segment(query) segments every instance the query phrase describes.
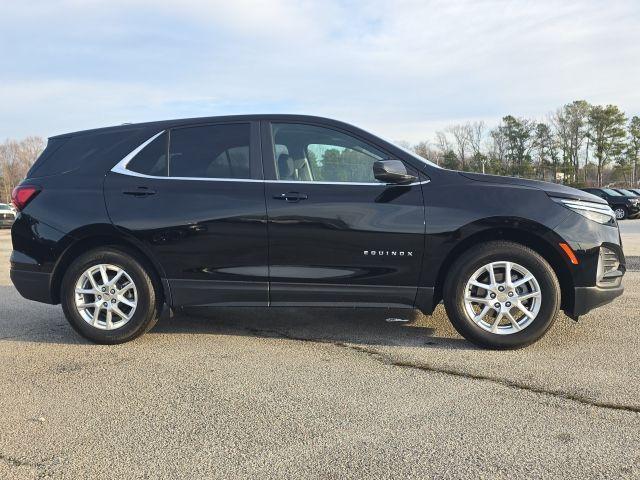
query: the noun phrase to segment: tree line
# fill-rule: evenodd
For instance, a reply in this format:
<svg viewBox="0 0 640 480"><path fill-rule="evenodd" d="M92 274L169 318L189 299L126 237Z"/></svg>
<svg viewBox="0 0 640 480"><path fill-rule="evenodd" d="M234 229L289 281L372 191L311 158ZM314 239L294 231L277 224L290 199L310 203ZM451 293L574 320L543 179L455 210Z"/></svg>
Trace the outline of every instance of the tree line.
<svg viewBox="0 0 640 480"><path fill-rule="evenodd" d="M494 128L489 128L481 121L454 124L436 133L432 141L423 141L411 147L416 153L433 162L446 168L485 173L523 177L563 183L575 186L600 186L612 184L636 187L639 181L638 162L640 154L640 116L629 117L615 105L592 105L583 100L577 100L560 107L543 121L507 115Z"/></svg>
<svg viewBox="0 0 640 480"><path fill-rule="evenodd" d="M613 185L637 187L640 181L638 167L640 152L640 117L635 115L630 118L616 105L592 105L583 100L576 100L559 108L542 121L509 115L503 117L499 124L491 128L481 121L455 124L435 133L433 140L426 140L410 147L418 154L431 161L446 168L485 173L523 177L563 183L574 186ZM0 145L0 201L9 203L12 189L25 177L28 170L47 144L41 137L32 136L21 140L7 140Z"/></svg>
<svg viewBox="0 0 640 480"><path fill-rule="evenodd" d="M45 140L40 137L35 136L31 136L21 140L7 140L0 145L0 203L9 203L11 199L11 193L13 189L26 175L29 169L43 150L46 144Z"/></svg>

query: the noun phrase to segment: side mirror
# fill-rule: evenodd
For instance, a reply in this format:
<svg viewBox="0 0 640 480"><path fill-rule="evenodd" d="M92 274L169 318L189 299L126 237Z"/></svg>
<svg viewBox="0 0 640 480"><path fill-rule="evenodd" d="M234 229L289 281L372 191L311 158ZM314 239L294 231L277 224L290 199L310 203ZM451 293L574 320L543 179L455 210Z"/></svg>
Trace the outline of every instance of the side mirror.
<svg viewBox="0 0 640 480"><path fill-rule="evenodd" d="M415 176L408 173L404 164L399 160L378 160L373 165L373 169L374 177L378 180L385 183L400 184L406 184L414 182L417 178Z"/></svg>

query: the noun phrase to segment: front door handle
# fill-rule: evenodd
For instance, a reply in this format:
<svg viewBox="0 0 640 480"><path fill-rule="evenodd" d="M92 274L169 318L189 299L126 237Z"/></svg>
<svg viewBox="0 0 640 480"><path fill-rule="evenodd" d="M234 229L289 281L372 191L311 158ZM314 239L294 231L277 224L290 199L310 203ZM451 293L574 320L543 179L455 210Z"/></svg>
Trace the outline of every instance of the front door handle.
<svg viewBox="0 0 640 480"><path fill-rule="evenodd" d="M150 196L156 194L156 191L147 187L137 187L136 189L132 190L126 190L122 192L123 194L132 196L137 197L143 197Z"/></svg>
<svg viewBox="0 0 640 480"><path fill-rule="evenodd" d="M291 203L294 203L299 201L308 199L308 195L297 192L290 192L286 193L284 193L275 196L272 198L280 200L284 200Z"/></svg>

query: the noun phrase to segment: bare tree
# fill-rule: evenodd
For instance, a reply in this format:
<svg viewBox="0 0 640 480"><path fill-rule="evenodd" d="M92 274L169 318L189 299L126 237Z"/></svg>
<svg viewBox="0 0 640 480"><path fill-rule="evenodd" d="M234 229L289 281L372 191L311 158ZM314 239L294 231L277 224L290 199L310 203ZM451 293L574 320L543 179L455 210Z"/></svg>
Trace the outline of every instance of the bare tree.
<svg viewBox="0 0 640 480"><path fill-rule="evenodd" d="M440 165L440 157L437 151L432 148L427 141L422 141L412 147L412 149L415 153L428 160L436 164Z"/></svg>
<svg viewBox="0 0 640 480"><path fill-rule="evenodd" d="M471 126L468 122L467 124L457 124L450 127L447 130L454 138L456 154L460 163L462 170L465 170L466 164L466 157L471 148L471 144L472 130Z"/></svg>
<svg viewBox="0 0 640 480"><path fill-rule="evenodd" d="M443 156L448 152L452 150L452 146L450 141L445 132L437 131L435 135L436 137L436 146L440 151Z"/></svg>
<svg viewBox="0 0 640 480"><path fill-rule="evenodd" d="M27 172L44 148L45 142L42 138L31 136L20 141L12 140L8 140L0 145L0 194L5 202L9 202L12 189L25 177Z"/></svg>

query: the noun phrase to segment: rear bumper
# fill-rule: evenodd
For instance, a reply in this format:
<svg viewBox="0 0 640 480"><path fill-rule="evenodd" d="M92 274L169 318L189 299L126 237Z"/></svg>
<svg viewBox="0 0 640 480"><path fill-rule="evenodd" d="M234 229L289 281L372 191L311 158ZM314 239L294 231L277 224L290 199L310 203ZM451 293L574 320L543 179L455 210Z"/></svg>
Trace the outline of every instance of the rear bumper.
<svg viewBox="0 0 640 480"><path fill-rule="evenodd" d="M10 262L11 266L10 271L10 278L15 287L22 296L27 299L45 303L53 304L55 303L51 296L51 287L52 273L41 271L39 265L36 260L18 251L13 250L11 255Z"/></svg>
<svg viewBox="0 0 640 480"><path fill-rule="evenodd" d="M582 287L574 287L574 298L573 307L566 312L569 317L576 319L580 316L585 314L598 307L607 304L624 293L624 286L620 285L615 287L605 288L596 286Z"/></svg>
<svg viewBox="0 0 640 480"><path fill-rule="evenodd" d="M27 299L50 304L55 303L51 297L51 292L50 288L51 282L51 274L40 272L16 269L12 267L10 271L10 278L15 287L22 296Z"/></svg>

